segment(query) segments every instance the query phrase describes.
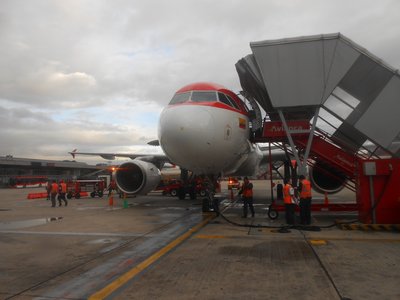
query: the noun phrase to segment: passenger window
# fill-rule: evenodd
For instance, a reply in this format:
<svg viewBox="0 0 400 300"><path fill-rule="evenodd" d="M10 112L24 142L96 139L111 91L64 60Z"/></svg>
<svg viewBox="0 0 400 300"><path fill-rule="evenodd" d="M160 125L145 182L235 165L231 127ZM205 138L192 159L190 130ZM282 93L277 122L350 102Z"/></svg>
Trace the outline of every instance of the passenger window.
<svg viewBox="0 0 400 300"><path fill-rule="evenodd" d="M184 92L186 93L175 94L171 100L169 104L171 105L172 104L183 103L189 100L191 92Z"/></svg>
<svg viewBox="0 0 400 300"><path fill-rule="evenodd" d="M213 102L217 101L217 99L216 92L212 91L193 91L191 99L194 102Z"/></svg>

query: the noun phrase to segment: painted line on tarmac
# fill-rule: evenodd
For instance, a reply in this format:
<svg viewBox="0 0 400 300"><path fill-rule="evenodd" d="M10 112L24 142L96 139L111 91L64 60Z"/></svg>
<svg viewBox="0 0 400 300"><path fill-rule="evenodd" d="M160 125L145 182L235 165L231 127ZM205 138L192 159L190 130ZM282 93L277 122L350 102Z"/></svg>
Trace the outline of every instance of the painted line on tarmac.
<svg viewBox="0 0 400 300"><path fill-rule="evenodd" d="M368 242L387 243L400 243L400 239L396 238L391 239L389 238L378 238L380 237L374 238L367 238L359 237L361 238L353 237L313 237L312 240L324 240L328 242L330 241L349 242ZM311 241L311 239L308 240Z"/></svg>
<svg viewBox="0 0 400 300"><path fill-rule="evenodd" d="M106 236L106 237L110 236L115 237L139 237L143 236L144 233L107 233L91 232L93 233L87 232L88 233L80 232L59 232L37 231L39 232L31 231L23 231L17 230L19 231L9 230L0 230L0 234L16 234L37 235L44 235L65 236ZM156 235L145 235L149 237L155 236Z"/></svg>
<svg viewBox="0 0 400 300"><path fill-rule="evenodd" d="M214 214L206 217L206 219L176 239L160 250L155 253L144 261L125 273L115 280L99 291L91 295L88 299L93 300L104 299L137 275L155 262L163 256L179 245L207 224L210 220L214 218Z"/></svg>
<svg viewBox="0 0 400 300"><path fill-rule="evenodd" d="M222 239L227 238L227 236L217 235L199 235L195 236L195 238L202 239Z"/></svg>

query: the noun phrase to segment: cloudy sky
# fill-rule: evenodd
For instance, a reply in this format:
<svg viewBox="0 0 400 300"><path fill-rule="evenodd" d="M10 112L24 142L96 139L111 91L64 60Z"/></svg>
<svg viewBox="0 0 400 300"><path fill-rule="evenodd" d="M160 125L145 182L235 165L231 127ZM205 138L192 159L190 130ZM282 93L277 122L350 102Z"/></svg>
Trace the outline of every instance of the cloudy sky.
<svg viewBox="0 0 400 300"><path fill-rule="evenodd" d="M58 159L71 159L67 152L75 148L81 151L114 152L135 152L156 151L145 146L147 142L157 138L157 123L159 114L177 89L191 82L210 81L224 85L236 92L241 90L235 67L237 60L251 53L249 42L254 41L327 33L340 32L396 68L400 67L400 0L374 0L325 0L230 0L170 0L166 1L144 0L48 0L0 0L0 156ZM89 158L79 157L81 161L94 161Z"/></svg>

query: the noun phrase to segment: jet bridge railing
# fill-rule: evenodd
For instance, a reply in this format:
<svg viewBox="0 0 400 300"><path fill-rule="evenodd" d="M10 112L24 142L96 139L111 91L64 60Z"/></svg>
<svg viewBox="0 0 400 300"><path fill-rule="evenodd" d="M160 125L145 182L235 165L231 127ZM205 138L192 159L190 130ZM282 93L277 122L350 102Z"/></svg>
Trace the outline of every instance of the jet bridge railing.
<svg viewBox="0 0 400 300"><path fill-rule="evenodd" d="M308 136L305 129L297 130L297 133L292 133L292 138L300 157L301 161L305 160L307 165L318 168L328 176L335 180L345 178L345 186L349 188L350 190L355 191L355 177L357 162L360 158L359 156L349 152L347 152L333 143L328 137L319 132L315 132L310 151L310 155L304 160L303 154L306 148L308 141ZM291 147L286 146L288 143L285 130L271 131L271 124L267 121L263 126L268 129L264 130L266 136L258 137L258 142L269 142L279 146L282 150L287 152L293 157L294 155ZM290 125L296 124L300 126L290 126L297 128L305 128L298 124L306 125L306 122L289 122ZM327 168L322 169L314 163L325 164ZM280 128L279 122L273 122L274 128ZM268 135L269 132L273 135Z"/></svg>

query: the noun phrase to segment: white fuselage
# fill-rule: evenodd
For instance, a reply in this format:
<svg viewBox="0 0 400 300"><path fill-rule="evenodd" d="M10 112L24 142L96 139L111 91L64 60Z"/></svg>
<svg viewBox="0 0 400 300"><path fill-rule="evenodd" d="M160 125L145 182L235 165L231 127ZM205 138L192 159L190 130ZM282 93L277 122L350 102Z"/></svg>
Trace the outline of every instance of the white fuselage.
<svg viewBox="0 0 400 300"><path fill-rule="evenodd" d="M249 133L249 121L247 116L242 113L231 110L211 105L191 104L180 104L178 105L169 105L162 112L160 118L158 132L160 144L165 153L173 162L181 167L192 171L198 174L232 174L243 167L246 161L254 161L259 162L262 156L261 152L253 145L248 141Z"/></svg>

